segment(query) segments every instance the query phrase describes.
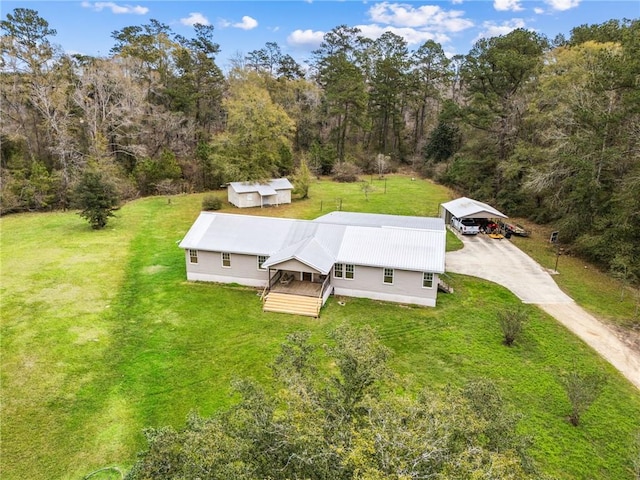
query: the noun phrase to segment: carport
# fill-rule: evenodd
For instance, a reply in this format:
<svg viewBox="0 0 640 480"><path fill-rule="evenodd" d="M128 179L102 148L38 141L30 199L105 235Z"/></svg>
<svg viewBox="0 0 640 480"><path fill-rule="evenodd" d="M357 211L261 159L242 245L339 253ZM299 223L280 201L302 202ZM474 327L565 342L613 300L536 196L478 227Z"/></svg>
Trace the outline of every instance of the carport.
<svg viewBox="0 0 640 480"><path fill-rule="evenodd" d="M465 197L462 197L440 205L440 215L444 220L446 225L450 225L452 217L460 218L487 219L509 218L507 216L491 206L482 202Z"/></svg>

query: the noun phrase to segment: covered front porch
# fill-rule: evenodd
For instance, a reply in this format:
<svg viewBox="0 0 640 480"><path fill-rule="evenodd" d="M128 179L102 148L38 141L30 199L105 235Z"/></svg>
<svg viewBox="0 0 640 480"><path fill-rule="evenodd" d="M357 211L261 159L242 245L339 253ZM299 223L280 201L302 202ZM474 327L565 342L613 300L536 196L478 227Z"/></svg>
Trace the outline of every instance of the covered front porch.
<svg viewBox="0 0 640 480"><path fill-rule="evenodd" d="M270 280L263 293L263 311L269 311L318 317L320 310L332 292L329 275L319 273L289 270L270 269Z"/></svg>

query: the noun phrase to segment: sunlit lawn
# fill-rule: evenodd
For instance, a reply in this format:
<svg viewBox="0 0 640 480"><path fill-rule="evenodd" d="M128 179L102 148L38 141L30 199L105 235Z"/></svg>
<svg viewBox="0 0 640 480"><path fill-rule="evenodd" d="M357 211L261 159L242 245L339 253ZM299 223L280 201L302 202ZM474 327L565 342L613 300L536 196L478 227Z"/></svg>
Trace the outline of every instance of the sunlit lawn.
<svg viewBox="0 0 640 480"><path fill-rule="evenodd" d="M441 389L480 376L495 378L508 402L523 413L522 429L536 440L533 453L543 470L561 478L631 479L631 447L640 416L640 394L586 346L534 307L527 307L532 319L522 342L511 350L501 345L494 312L519 302L508 291L488 283L453 275L455 295L440 295L436 309L411 307L359 299L345 299L344 307L332 298L318 319L263 313L255 289L186 282L183 253L176 247L198 214L203 194L186 196L147 198L125 205L105 231L93 231L74 213L27 214L1 218L2 328L1 478L11 479L79 478L103 466L129 467L144 444L142 430L145 426L182 425L188 412L195 409L206 415L233 402L229 384L233 378L249 376L265 382L269 377L268 366L288 332L303 329L312 330L314 342L325 343L326 333L342 322L374 325L383 341L395 351L391 366L403 376L408 394L422 388ZM341 198L343 210L435 216L438 204L449 199L447 191L424 181L393 175L384 183L375 179L367 202L359 184L314 183L310 199L277 208L253 209L241 213L312 218L336 209ZM572 367L607 372L609 380L604 393L585 417L583 427L573 428L564 420L569 408L557 380L559 373Z"/></svg>

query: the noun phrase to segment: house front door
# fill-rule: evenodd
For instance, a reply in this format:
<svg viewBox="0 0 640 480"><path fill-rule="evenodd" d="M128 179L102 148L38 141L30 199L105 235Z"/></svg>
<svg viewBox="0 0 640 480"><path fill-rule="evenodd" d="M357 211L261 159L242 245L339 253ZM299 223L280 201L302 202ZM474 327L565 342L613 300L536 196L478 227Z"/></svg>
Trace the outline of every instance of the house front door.
<svg viewBox="0 0 640 480"><path fill-rule="evenodd" d="M309 272L302 272L302 281L305 281L312 282L313 277L312 276L313 274Z"/></svg>

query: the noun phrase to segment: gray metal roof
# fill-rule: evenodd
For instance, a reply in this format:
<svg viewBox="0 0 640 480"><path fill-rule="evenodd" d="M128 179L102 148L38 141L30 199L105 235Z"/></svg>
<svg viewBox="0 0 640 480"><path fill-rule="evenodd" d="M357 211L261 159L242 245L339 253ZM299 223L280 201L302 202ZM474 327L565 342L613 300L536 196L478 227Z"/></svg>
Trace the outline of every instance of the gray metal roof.
<svg viewBox="0 0 640 480"><path fill-rule="evenodd" d="M491 206L482 202L465 197L462 197L455 200L441 204L441 205L455 217L460 218L508 218L507 216Z"/></svg>
<svg viewBox="0 0 640 480"><path fill-rule="evenodd" d="M391 228L375 228L354 226L346 229L336 262L372 266L442 273L445 266L444 262L446 234L444 230L440 231Z"/></svg>
<svg viewBox="0 0 640 480"><path fill-rule="evenodd" d="M281 178L279 179L272 179L268 182L264 183L252 182L254 183L246 182L230 182L229 184L233 190L239 193L251 193L256 192L263 196L275 195L278 190L286 190L294 188L287 178Z"/></svg>
<svg viewBox="0 0 640 480"><path fill-rule="evenodd" d="M270 255L282 249L293 225L298 220L233 214L223 214L212 212L202 212L180 244L181 248L259 255Z"/></svg>
<svg viewBox="0 0 640 480"><path fill-rule="evenodd" d="M180 248L269 256L264 266L273 266L291 259L300 261L327 275L335 262L442 273L444 269L445 247L445 229L424 229L389 226L347 225L288 219L209 212L202 212L180 244ZM383 223L392 223L389 218Z"/></svg>
<svg viewBox="0 0 640 480"><path fill-rule="evenodd" d="M435 230L445 230L444 220L440 218L429 217L409 216L364 213L340 211L338 212L332 212L317 218L313 221L318 222L357 226L382 227L396 227Z"/></svg>

